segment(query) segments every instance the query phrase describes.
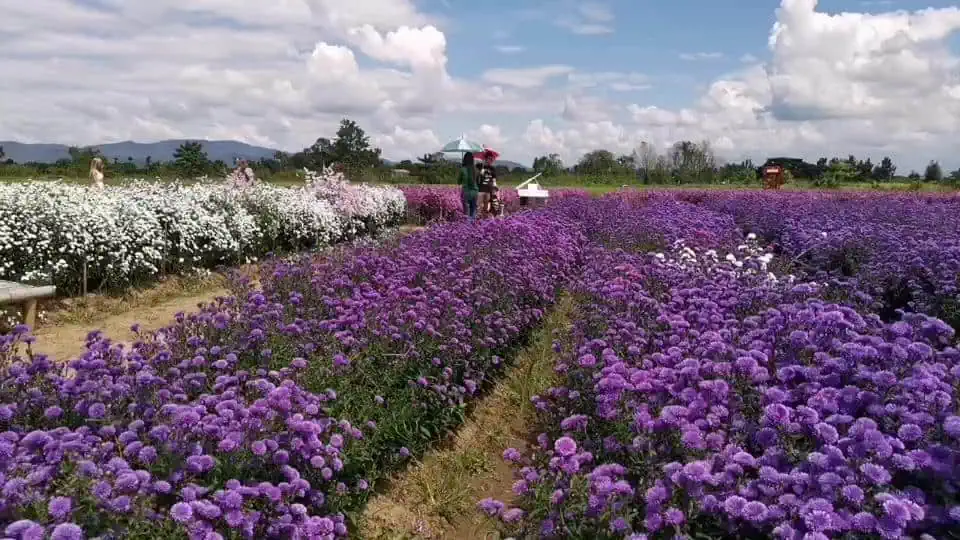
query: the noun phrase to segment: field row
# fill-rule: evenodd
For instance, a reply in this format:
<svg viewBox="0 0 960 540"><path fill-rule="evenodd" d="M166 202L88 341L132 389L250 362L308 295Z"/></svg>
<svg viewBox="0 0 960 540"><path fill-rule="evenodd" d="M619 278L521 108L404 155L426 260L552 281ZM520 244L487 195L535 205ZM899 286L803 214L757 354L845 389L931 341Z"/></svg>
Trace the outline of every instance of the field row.
<svg viewBox="0 0 960 540"><path fill-rule="evenodd" d="M16 357L14 344L28 338L23 329L3 338L4 366L0 381L0 524L13 539L51 532L69 538L115 533L127 538L332 538L350 535L352 519L381 481L463 422L468 406L502 375L520 347L565 290L572 294L577 309L573 333L556 341L558 385L538 398L537 446L529 450L505 449L504 457L518 466L514 500L484 500L479 508L502 521L505 532L525 537L634 538L673 536L819 538L847 535L894 538L946 532L959 521L958 486L960 358L951 325L920 312L898 316L896 308L926 309L925 297L946 305L956 298L946 284L888 293L892 276L909 273L925 284L950 258L925 261L890 255L895 234L921 241L924 228L941 232L948 253L955 237L955 199L906 200L936 224L893 214L895 205L882 200L791 194L616 193L595 200L575 192L542 209L497 220L445 223L377 247L342 248L327 256L267 261L259 288L180 319L170 328L144 336L129 351L93 334L86 353L63 368L50 359ZM828 254L862 247L855 267L834 266ZM408 192L409 209L443 207ZM864 242L830 244L847 230L858 230ZM458 216L455 205L448 214L419 213L428 220ZM457 195L448 190L428 192L443 202ZM891 215L870 209L887 204Z"/></svg>
<svg viewBox="0 0 960 540"><path fill-rule="evenodd" d="M960 353L953 347L955 330L942 321L915 312L887 324L875 313L828 300L841 294L834 285L805 282L771 272L773 254L748 241L737 247L722 241L740 235L729 216L691 205L676 207L672 214L697 225L702 247L691 247L659 234L672 228L649 208L609 203L601 214L618 218L594 221L582 274L570 286L580 309L570 341L557 343L559 384L534 400L540 415L538 443L529 453L507 448L503 457L517 466L516 501L482 500L480 509L501 519L509 532L524 537L604 538L608 537L809 538L853 537L914 538L920 533L941 537L960 523L957 493L960 426L956 389L960 379ZM671 244L659 254L636 252L637 239ZM590 209L569 208L576 215L587 215Z"/></svg>
<svg viewBox="0 0 960 540"><path fill-rule="evenodd" d="M335 189L324 189L320 183L299 189L278 188L267 185L237 186L227 183L182 185L172 184L145 184L100 189L47 182L14 184L0 184L0 279L56 285L62 294L75 294L85 289L117 288L152 279L161 274L250 262L270 252L282 252L316 248L399 223L405 215L405 199L398 189L339 184Z"/></svg>

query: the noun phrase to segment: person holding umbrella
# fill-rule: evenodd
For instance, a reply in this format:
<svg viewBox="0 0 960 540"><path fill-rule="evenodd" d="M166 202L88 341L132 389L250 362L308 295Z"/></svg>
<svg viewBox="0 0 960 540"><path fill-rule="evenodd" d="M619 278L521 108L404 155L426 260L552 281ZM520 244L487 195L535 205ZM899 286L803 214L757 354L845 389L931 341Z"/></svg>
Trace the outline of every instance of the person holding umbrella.
<svg viewBox="0 0 960 540"><path fill-rule="evenodd" d="M476 218L477 208L477 201L479 192L474 161L474 156L472 152L467 152L463 155L462 164L458 178L458 184L461 188L461 195L463 203L463 211L471 221Z"/></svg>

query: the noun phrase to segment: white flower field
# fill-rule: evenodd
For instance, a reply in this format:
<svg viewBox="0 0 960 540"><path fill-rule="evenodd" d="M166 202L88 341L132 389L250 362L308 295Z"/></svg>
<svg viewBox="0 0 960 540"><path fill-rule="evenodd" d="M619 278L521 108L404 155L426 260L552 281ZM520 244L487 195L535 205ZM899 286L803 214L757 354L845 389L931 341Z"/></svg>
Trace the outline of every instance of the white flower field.
<svg viewBox="0 0 960 540"><path fill-rule="evenodd" d="M56 285L62 294L76 294L83 289L84 276L89 289L124 287L162 274L252 262L266 253L292 251L320 247L390 225L398 224L405 212L405 198L398 189L350 184L327 170L322 174L308 173L305 188L282 188L263 184L239 185L230 181L168 184L139 181L116 187L95 188L56 182L32 182L0 184L0 280Z"/></svg>

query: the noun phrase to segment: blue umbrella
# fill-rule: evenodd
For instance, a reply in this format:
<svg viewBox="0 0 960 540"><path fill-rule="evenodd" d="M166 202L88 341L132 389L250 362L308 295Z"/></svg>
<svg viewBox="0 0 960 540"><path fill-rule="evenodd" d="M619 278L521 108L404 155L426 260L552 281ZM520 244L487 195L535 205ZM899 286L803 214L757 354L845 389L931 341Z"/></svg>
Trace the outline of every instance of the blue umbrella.
<svg viewBox="0 0 960 540"><path fill-rule="evenodd" d="M464 154L467 152L479 153L484 151L483 146L475 142L467 140L465 136L461 135L459 139L450 142L443 146L440 152L447 153L457 153Z"/></svg>

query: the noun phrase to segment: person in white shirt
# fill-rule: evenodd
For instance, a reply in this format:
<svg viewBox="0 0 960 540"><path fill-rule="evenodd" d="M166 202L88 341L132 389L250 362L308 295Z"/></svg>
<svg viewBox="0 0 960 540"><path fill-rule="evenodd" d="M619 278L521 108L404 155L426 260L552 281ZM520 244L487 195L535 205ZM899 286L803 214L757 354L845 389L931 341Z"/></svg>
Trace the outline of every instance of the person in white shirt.
<svg viewBox="0 0 960 540"><path fill-rule="evenodd" d="M91 161L89 174L93 187L99 189L104 188L104 162L102 158L98 157L94 157Z"/></svg>

